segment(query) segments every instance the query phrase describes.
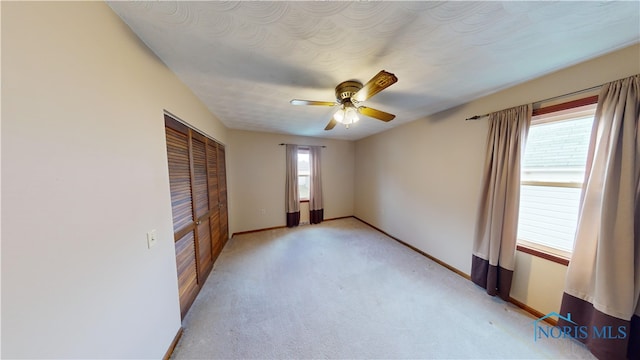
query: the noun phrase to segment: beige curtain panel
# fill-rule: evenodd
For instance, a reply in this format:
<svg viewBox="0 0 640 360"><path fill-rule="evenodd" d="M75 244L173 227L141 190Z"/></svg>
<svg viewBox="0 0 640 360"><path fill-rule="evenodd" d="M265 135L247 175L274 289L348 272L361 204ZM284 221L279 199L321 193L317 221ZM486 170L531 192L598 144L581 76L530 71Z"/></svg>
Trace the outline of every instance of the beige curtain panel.
<svg viewBox="0 0 640 360"><path fill-rule="evenodd" d="M489 114L489 131L481 197L478 214L473 250L471 277L473 282L486 289L488 294L493 296L498 295L503 299L508 300L514 270L516 241L520 194L520 167L532 114L532 106L529 104Z"/></svg>
<svg viewBox="0 0 640 360"><path fill-rule="evenodd" d="M299 226L300 216L300 201L298 183L298 160L297 156L298 152L298 145L288 144L286 146L286 169L285 192L285 200L286 222L287 227Z"/></svg>
<svg viewBox="0 0 640 360"><path fill-rule="evenodd" d="M580 211L573 252L567 275L561 310L562 314L570 313L573 321L590 330L589 336L580 340L585 342L594 355L601 359L640 359L640 309L639 305L640 283L640 213L639 209L640 187L640 74L628 78L605 84L600 93L593 126L591 147L589 151ZM593 332L594 327L599 329L610 326L614 330L615 339L599 336Z"/></svg>
<svg viewBox="0 0 640 360"><path fill-rule="evenodd" d="M323 200L321 174L321 154L322 146L311 146L310 149L310 212L310 224L317 224L323 222Z"/></svg>

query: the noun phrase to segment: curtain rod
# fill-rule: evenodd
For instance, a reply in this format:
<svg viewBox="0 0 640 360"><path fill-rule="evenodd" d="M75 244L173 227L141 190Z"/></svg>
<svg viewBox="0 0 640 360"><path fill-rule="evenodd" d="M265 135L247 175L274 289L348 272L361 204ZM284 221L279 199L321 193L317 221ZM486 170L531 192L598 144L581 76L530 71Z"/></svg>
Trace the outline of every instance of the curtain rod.
<svg viewBox="0 0 640 360"><path fill-rule="evenodd" d="M533 105L536 105L544 102L558 99L582 93L587 92L601 88L604 84L600 85L599 85L585 89L580 90L565 94L545 99L534 102ZM466 121L473 120L478 120L482 118L488 117L491 113L486 113L488 114L479 115L475 115L469 118L465 119Z"/></svg>
<svg viewBox="0 0 640 360"><path fill-rule="evenodd" d="M279 143L281 144L277 144L281 146L286 145L294 145L306 147L316 146L320 146L318 145L305 145L295 144L283 143ZM325 148L327 147L323 145L319 145L321 146L320 147Z"/></svg>

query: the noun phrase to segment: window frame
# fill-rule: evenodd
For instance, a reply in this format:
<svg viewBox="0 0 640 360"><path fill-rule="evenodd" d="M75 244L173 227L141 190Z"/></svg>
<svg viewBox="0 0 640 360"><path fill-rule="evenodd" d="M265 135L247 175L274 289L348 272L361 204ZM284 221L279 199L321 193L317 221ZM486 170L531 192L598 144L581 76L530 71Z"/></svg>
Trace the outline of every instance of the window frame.
<svg viewBox="0 0 640 360"><path fill-rule="evenodd" d="M309 174L303 175L300 174L299 165L299 157L301 153L305 153L309 155L309 160L310 158L310 148L306 147L299 147L298 150L297 154L298 158L298 174L297 172L298 185L300 182L300 178L301 176L305 177L305 176L310 180L311 175L309 170ZM309 192L308 197L307 197L302 198L302 194L299 194L300 198L300 200L299 198L300 203L309 202L310 200L310 194Z"/></svg>
<svg viewBox="0 0 640 360"><path fill-rule="evenodd" d="M570 101L533 110L532 117L536 117L549 114L555 114L544 118L533 120L531 126L553 122L562 121L561 117L568 118L569 114L572 118L579 116L579 112L589 111L593 111L598 101L598 95L594 95ZM516 250L527 254L545 259L565 266L569 265L572 253L533 242L518 238L516 240ZM520 186L525 185L561 187L583 188L583 182L566 182L534 181L527 180L521 181Z"/></svg>

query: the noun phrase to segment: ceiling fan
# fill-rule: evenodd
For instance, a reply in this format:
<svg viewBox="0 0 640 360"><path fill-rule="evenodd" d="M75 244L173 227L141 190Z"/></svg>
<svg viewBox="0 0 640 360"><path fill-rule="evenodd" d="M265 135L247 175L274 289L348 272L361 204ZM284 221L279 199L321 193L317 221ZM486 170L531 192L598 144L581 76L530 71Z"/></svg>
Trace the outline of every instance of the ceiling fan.
<svg viewBox="0 0 640 360"><path fill-rule="evenodd" d="M371 108L357 105L361 102L367 100L386 88L397 82L397 77L393 74L386 71L382 70L371 79L364 85L360 82L355 80L344 81L336 86L335 91L337 102L317 101L294 99L289 102L294 105L341 106L324 129L329 130L333 129L338 122L343 124L348 128L352 124L360 120L357 113L370 117L387 122L394 119L395 115Z"/></svg>

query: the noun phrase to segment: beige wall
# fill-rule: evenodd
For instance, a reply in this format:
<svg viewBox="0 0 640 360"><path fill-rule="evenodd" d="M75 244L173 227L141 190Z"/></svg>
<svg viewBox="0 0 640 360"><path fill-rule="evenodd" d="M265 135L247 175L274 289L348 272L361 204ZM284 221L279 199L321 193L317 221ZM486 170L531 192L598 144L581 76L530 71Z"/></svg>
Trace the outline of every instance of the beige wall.
<svg viewBox="0 0 640 360"><path fill-rule="evenodd" d="M292 143L306 145L327 145L322 151L322 168L324 219L353 215L354 183L354 143L350 141L323 139L257 132L233 130L229 130L228 155L228 175L230 196L234 201L228 205L231 216L230 233L282 226L286 225L285 208L285 147L277 145L281 143Z"/></svg>
<svg viewBox="0 0 640 360"><path fill-rule="evenodd" d="M640 73L640 47L635 45L491 95L449 110L407 124L356 142L356 174L355 215L466 273L470 273L472 244L488 126L486 120L464 121L468 117L540 100L588 88L621 78ZM559 310L566 267L525 254L518 253L512 297L544 313Z"/></svg>
<svg viewBox="0 0 640 360"><path fill-rule="evenodd" d="M222 142L227 140L226 129L201 103L128 29L106 4L99 2L2 2L2 341L2 358L162 358L180 326L180 322L163 117L165 109L191 123ZM159 243L151 249L146 248L146 231L157 229Z"/></svg>
<svg viewBox="0 0 640 360"><path fill-rule="evenodd" d="M104 2L45 3L1 2L2 36L2 358L161 358L180 326L163 119L165 109L227 145L230 222L232 232L284 225L284 150L278 143L322 144L326 218L355 215L468 273L472 236L486 133L486 121L464 122L465 117L566 93L640 72L637 46L357 142L352 142L227 130L203 105L128 29ZM565 268L519 253L513 296L540 310L556 308L561 285L546 278L561 277ZM158 245L147 250L146 231L158 230Z"/></svg>
<svg viewBox="0 0 640 360"><path fill-rule="evenodd" d="M539 312L546 314L559 311L561 302L567 268L566 266L535 256L518 251L516 254L516 263L512 288L511 295L514 299L526 304Z"/></svg>

